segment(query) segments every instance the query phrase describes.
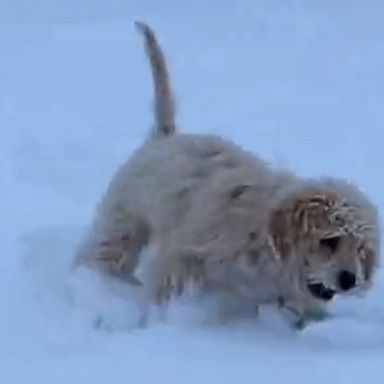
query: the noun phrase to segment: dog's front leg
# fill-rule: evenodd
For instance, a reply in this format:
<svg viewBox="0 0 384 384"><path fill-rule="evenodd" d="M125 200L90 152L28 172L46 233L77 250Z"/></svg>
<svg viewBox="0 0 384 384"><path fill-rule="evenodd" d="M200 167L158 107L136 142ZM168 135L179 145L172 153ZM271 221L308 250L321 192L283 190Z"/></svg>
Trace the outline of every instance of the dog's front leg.
<svg viewBox="0 0 384 384"><path fill-rule="evenodd" d="M305 328L308 325L313 322L317 322L322 321L330 317L326 310L325 305L317 300L310 300L307 298L297 298L295 299L291 298L287 299L287 298L280 297L278 303L279 307L283 314L283 315L294 328L301 329Z"/></svg>
<svg viewBox="0 0 384 384"><path fill-rule="evenodd" d="M160 254L152 267L152 293L157 304L162 305L167 304L173 298L179 297L185 293L190 289L196 291L200 290L206 283L206 279L205 262L203 258L199 253L192 250L178 249L180 250L170 252L166 254Z"/></svg>

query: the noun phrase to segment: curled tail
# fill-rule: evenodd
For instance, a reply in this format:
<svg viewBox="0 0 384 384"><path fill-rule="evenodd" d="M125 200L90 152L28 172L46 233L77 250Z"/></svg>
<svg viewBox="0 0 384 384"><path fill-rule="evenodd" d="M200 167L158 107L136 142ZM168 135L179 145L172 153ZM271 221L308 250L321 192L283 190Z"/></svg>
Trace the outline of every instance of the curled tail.
<svg viewBox="0 0 384 384"><path fill-rule="evenodd" d="M175 121L175 107L165 58L152 29L147 24L140 22L135 22L135 25L139 32L143 34L145 42L146 53L147 53L150 63L155 91L154 103L155 115L155 136L165 137L174 134L176 130Z"/></svg>

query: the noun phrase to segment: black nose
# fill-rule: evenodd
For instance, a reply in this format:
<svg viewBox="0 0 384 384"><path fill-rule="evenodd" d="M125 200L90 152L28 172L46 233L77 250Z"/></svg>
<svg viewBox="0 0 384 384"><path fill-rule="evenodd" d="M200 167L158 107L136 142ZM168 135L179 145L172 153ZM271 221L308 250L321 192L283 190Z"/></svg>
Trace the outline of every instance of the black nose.
<svg viewBox="0 0 384 384"><path fill-rule="evenodd" d="M349 271L345 270L344 270L340 272L338 278L338 282L341 289L345 291L352 289L356 284L356 278L355 274Z"/></svg>

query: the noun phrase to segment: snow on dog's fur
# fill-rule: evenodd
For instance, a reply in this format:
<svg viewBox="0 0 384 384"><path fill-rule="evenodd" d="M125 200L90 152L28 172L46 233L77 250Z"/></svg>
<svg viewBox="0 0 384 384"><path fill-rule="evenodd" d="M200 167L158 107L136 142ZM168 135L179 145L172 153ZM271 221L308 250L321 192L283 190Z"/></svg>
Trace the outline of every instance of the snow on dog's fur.
<svg viewBox="0 0 384 384"><path fill-rule="evenodd" d="M154 132L127 162L118 170L98 208L91 231L79 250L77 262L97 268L102 272L143 286L154 302L165 303L172 294L182 293L186 283L192 281L203 290L225 291L242 300L249 300L252 304L275 303L294 312L300 321L324 315L324 305L338 293L360 292L370 286L377 265L379 250L379 232L376 208L356 187L342 180L332 179L311 180L298 178L294 174L273 169L262 160L232 143L217 136L180 134L176 128L174 104L165 59L152 30L144 23L136 23L138 30L143 34L152 71L155 88L155 121ZM135 270L140 260L140 253L148 244L156 248L156 254L147 267L147 278L140 282L135 276Z"/></svg>

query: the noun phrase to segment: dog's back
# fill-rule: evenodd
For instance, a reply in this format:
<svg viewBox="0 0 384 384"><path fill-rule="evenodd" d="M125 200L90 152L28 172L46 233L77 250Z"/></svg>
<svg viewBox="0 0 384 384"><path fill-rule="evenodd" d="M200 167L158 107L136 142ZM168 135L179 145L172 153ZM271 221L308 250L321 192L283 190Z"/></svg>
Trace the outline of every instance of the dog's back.
<svg viewBox="0 0 384 384"><path fill-rule="evenodd" d="M135 265L140 251L147 243L161 239L166 242L184 222L186 213L197 208L190 208L197 200L201 212L209 201L201 202L197 196L204 195L204 190L216 190L217 196L221 195L220 188L230 189L238 183L243 184L247 183L249 178L256 180L262 185L269 185L270 173L263 161L229 141L213 135L195 135L176 133L175 111L172 93L165 58L152 30L146 24L136 23L137 28L144 36L147 54L150 61L154 85L155 131L126 163L122 165L115 175L98 207L92 230L83 254L85 259L100 260L110 268L111 263L115 263L118 271L125 268L129 274Z"/></svg>

